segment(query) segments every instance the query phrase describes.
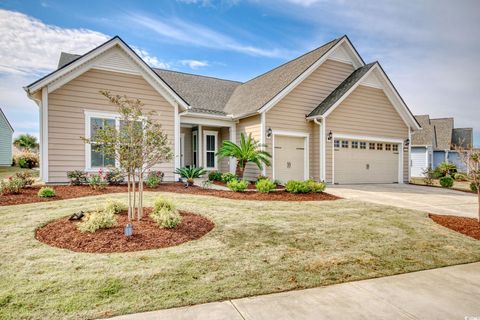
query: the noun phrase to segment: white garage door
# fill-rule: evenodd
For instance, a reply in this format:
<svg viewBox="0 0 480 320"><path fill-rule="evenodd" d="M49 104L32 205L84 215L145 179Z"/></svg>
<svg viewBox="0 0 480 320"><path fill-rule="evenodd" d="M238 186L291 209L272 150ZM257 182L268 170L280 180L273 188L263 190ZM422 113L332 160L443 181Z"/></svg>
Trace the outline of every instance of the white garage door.
<svg viewBox="0 0 480 320"><path fill-rule="evenodd" d="M423 176L423 172L427 167L428 166L427 161L427 149L422 147L423 148L412 148L411 151L411 176L414 177L421 177Z"/></svg>
<svg viewBox="0 0 480 320"><path fill-rule="evenodd" d="M274 143L274 161L275 179L285 182L289 180L304 180L305 176L305 137L280 136L276 135Z"/></svg>
<svg viewBox="0 0 480 320"><path fill-rule="evenodd" d="M378 142L373 141L371 142L342 139L334 140L334 182L339 184L372 183L397 183L399 170L399 145L397 144Z"/></svg>

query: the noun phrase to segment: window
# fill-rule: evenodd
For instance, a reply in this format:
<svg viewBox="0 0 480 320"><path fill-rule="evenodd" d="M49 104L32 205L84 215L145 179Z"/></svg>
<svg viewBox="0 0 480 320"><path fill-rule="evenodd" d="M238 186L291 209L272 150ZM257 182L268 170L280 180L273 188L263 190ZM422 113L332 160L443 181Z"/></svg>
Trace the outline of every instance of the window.
<svg viewBox="0 0 480 320"><path fill-rule="evenodd" d="M360 149L366 149L366 142L360 142Z"/></svg>
<svg viewBox="0 0 480 320"><path fill-rule="evenodd" d="M398 145L396 144L393 145L393 150L394 152L398 152Z"/></svg>
<svg viewBox="0 0 480 320"><path fill-rule="evenodd" d="M345 140L343 140L342 143L342 148L348 148L349 146L349 141Z"/></svg>
<svg viewBox="0 0 480 320"><path fill-rule="evenodd" d="M217 151L217 137L218 133L214 131L204 131L205 151L205 165L207 169L216 169L217 165L216 157L215 155Z"/></svg>
<svg viewBox="0 0 480 320"><path fill-rule="evenodd" d="M340 146L340 141L338 140L334 140L334 148L339 148Z"/></svg>
<svg viewBox="0 0 480 320"><path fill-rule="evenodd" d="M391 151L391 144L385 144L385 150L387 151Z"/></svg>
<svg viewBox="0 0 480 320"><path fill-rule="evenodd" d="M375 143L369 143L369 149L371 150L375 150Z"/></svg>
<svg viewBox="0 0 480 320"><path fill-rule="evenodd" d="M383 144L381 143L377 143L377 150L383 150Z"/></svg>
<svg viewBox="0 0 480 320"><path fill-rule="evenodd" d="M198 145L197 139L198 135L198 131L193 131L192 134L192 140L193 158L193 166L196 167L197 167L197 143Z"/></svg>
<svg viewBox="0 0 480 320"><path fill-rule="evenodd" d="M105 155L105 153L98 149L99 145L98 143L95 143L95 138L97 130L103 129L108 126L115 127L116 123L115 119L110 118L91 117L89 120L90 135L89 138L93 140L91 145L87 144L90 157L90 162L87 164L89 168L102 168L110 166L115 166L115 161L114 157L109 156Z"/></svg>
<svg viewBox="0 0 480 320"><path fill-rule="evenodd" d="M352 148L357 149L358 149L359 143L358 141L352 141Z"/></svg>

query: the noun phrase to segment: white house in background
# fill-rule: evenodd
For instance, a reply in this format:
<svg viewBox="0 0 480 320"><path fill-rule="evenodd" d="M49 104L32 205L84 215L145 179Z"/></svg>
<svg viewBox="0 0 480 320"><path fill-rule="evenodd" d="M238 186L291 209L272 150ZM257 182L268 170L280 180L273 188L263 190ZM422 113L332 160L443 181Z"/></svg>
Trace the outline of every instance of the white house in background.
<svg viewBox="0 0 480 320"><path fill-rule="evenodd" d="M12 162L12 138L14 130L0 107L0 166L11 166Z"/></svg>
<svg viewBox="0 0 480 320"><path fill-rule="evenodd" d="M417 115L415 117L423 129L412 133L411 159L410 168L410 175L413 177L422 177L425 169L430 167L434 168L443 162L449 162L455 164L460 172L466 171L465 165L462 163L458 154L454 149L455 146L461 146L465 148L469 148L473 147L473 128L454 128L454 118L442 118L432 119L427 115Z"/></svg>

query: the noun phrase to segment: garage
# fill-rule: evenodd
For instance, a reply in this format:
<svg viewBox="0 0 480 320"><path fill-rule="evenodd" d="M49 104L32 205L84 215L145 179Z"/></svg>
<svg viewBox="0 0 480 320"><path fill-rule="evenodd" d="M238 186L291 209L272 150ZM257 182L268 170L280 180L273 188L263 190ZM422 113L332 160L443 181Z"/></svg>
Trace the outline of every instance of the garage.
<svg viewBox="0 0 480 320"><path fill-rule="evenodd" d="M273 159L274 169L274 179L284 182L291 180L304 180L307 169L306 159L307 149L307 138L302 136L275 135L274 138Z"/></svg>
<svg viewBox="0 0 480 320"><path fill-rule="evenodd" d="M426 168L428 168L429 164L429 156L428 149L424 147L415 147L411 149L411 159L410 163L411 167L411 176L414 177L423 177L424 175L423 173Z"/></svg>
<svg viewBox="0 0 480 320"><path fill-rule="evenodd" d="M399 144L395 143L388 143L380 141L361 141L345 139L334 139L334 183L343 184L378 183L398 183L399 177L399 169L400 159Z"/></svg>

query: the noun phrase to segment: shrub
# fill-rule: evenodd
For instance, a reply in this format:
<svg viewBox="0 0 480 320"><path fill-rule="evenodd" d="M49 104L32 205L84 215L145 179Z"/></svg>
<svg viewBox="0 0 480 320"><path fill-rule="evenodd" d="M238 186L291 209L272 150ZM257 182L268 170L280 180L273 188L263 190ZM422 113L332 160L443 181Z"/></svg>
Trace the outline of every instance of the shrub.
<svg viewBox="0 0 480 320"><path fill-rule="evenodd" d="M12 194L16 194L20 193L21 189L25 187L23 180L16 177L11 177L7 180L0 180L0 195Z"/></svg>
<svg viewBox="0 0 480 320"><path fill-rule="evenodd" d="M235 174L228 172L224 173L223 173L221 177L221 181L225 183L227 183L234 180L237 180L237 178Z"/></svg>
<svg viewBox="0 0 480 320"><path fill-rule="evenodd" d="M67 177L70 181L70 184L73 185L81 185L87 183L87 175L84 171L80 170L74 170L72 171L67 171Z"/></svg>
<svg viewBox="0 0 480 320"><path fill-rule="evenodd" d="M127 205L122 202L115 200L110 199L105 203L104 210L105 212L109 212L114 214L118 214L123 211L126 210L127 210Z"/></svg>
<svg viewBox="0 0 480 320"><path fill-rule="evenodd" d="M123 183L125 179L125 175L123 171L120 169L116 168L112 168L110 169L105 174L105 179L109 185L119 185Z"/></svg>
<svg viewBox="0 0 480 320"><path fill-rule="evenodd" d="M478 188L477 184L474 183L476 182L472 182L471 181L470 186L471 191L476 193L478 192Z"/></svg>
<svg viewBox="0 0 480 320"><path fill-rule="evenodd" d="M441 177L439 181L441 186L445 188L450 188L452 187L454 183L454 179L450 176Z"/></svg>
<svg viewBox="0 0 480 320"><path fill-rule="evenodd" d="M175 172L175 173L180 175L181 177L186 179L189 185L193 185L194 178L198 178L202 176L206 173L206 170L201 167L195 167L185 166L187 167L177 168Z"/></svg>
<svg viewBox="0 0 480 320"><path fill-rule="evenodd" d="M26 168L31 169L35 167L38 167L39 163L39 158L37 154L30 152L24 152L22 153L16 157L15 161L19 166L21 168Z"/></svg>
<svg viewBox="0 0 480 320"><path fill-rule="evenodd" d="M246 190L248 186L248 181L244 180L237 180L236 178L234 179L229 181L226 185L229 189L235 192L241 192Z"/></svg>
<svg viewBox="0 0 480 320"><path fill-rule="evenodd" d="M151 218L159 225L164 228L174 228L181 223L182 218L175 205L172 201L167 200L159 196L154 202L154 206L150 215Z"/></svg>
<svg viewBox="0 0 480 320"><path fill-rule="evenodd" d="M453 176L455 181L468 181L467 175L463 173L455 173Z"/></svg>
<svg viewBox="0 0 480 320"><path fill-rule="evenodd" d="M145 184L146 184L148 188L155 188L163 181L164 173L161 171L150 171L148 174L146 179L145 180Z"/></svg>
<svg viewBox="0 0 480 320"><path fill-rule="evenodd" d="M323 182L317 182L312 179L308 179L310 180L302 181L292 180L288 181L285 185L285 189L287 192L294 193L301 193L322 192L326 189L326 184Z"/></svg>
<svg viewBox="0 0 480 320"><path fill-rule="evenodd" d="M276 188L276 184L274 182L267 178L268 179L262 179L258 180L257 178L256 188L259 192L266 193L268 193Z"/></svg>
<svg viewBox="0 0 480 320"><path fill-rule="evenodd" d="M54 197L55 195L55 190L53 188L47 187L43 187L39 190L38 195L39 197L46 198Z"/></svg>
<svg viewBox="0 0 480 320"><path fill-rule="evenodd" d="M455 164L446 162L442 162L437 166L436 171L442 175L442 176L453 175L456 171L457 173L457 168Z"/></svg>
<svg viewBox="0 0 480 320"><path fill-rule="evenodd" d="M82 220L77 226L78 230L82 232L90 232L92 233L100 229L110 228L116 225L117 220L115 215L113 212L101 211L94 211L86 214Z"/></svg>
<svg viewBox="0 0 480 320"><path fill-rule="evenodd" d="M104 189L107 187L108 183L105 179L102 169L101 171L100 169L98 173L92 173L87 175L87 182L91 188L95 190L100 189Z"/></svg>
<svg viewBox="0 0 480 320"><path fill-rule="evenodd" d="M24 186L28 186L32 185L35 181L35 180L30 172L18 172L15 174L15 178L22 180Z"/></svg>
<svg viewBox="0 0 480 320"><path fill-rule="evenodd" d="M212 171L210 172L209 172L208 176L208 180L213 181L221 181L222 177L222 173L218 171Z"/></svg>
<svg viewBox="0 0 480 320"><path fill-rule="evenodd" d="M269 177L268 176L260 175L256 177L256 180L257 182L261 180L269 180Z"/></svg>

